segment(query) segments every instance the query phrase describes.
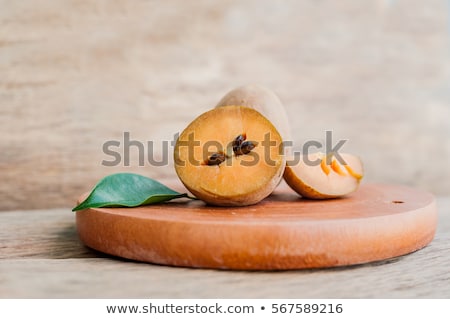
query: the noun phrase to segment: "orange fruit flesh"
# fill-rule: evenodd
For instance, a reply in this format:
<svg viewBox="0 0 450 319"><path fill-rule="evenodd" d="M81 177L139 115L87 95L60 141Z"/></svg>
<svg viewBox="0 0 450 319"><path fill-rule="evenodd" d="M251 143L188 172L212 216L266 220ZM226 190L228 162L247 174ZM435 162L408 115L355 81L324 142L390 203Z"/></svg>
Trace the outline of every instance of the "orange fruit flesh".
<svg viewBox="0 0 450 319"><path fill-rule="evenodd" d="M175 147L174 155L176 172L183 183L195 196L211 204L229 206L238 206L255 204L270 194L277 185L282 176L285 164L282 147L282 140L280 135L272 124L256 110L240 106L228 106L210 110L196 118L181 134ZM232 141L241 134L246 134L246 141L254 141L256 145L248 154L236 156L231 146ZM205 162L210 155L221 151L229 157L219 165L206 165ZM269 134L272 146L265 146L264 139ZM189 147L195 141L197 145Z"/></svg>
<svg viewBox="0 0 450 319"><path fill-rule="evenodd" d="M290 187L302 196L307 198L318 199L334 198L346 195L355 191L358 187L359 183L363 176L363 168L361 160L355 156L350 154L338 153L345 163L340 163L336 156L318 153L308 154L307 158L302 155L297 162L288 161L284 175L284 178Z"/></svg>

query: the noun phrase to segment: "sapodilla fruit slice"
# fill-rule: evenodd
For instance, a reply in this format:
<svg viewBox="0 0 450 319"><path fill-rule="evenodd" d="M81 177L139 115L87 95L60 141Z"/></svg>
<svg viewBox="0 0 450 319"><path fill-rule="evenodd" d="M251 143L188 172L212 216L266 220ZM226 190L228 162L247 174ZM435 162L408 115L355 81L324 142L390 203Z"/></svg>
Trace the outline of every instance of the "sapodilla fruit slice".
<svg viewBox="0 0 450 319"><path fill-rule="evenodd" d="M363 176L363 166L361 160L356 156L350 154L338 153L338 155L317 153L302 155L296 160L292 157L287 163L284 175L284 179L291 188L303 197L313 199L326 199L340 197L356 191Z"/></svg>
<svg viewBox="0 0 450 319"><path fill-rule="evenodd" d="M282 138L271 122L257 111L248 107L238 106L226 106L211 110L197 117L180 135L175 146L174 157L176 173L188 190L198 198L212 205L225 206L242 206L256 204L270 194L278 184L283 174L285 166L285 159L283 155Z"/></svg>

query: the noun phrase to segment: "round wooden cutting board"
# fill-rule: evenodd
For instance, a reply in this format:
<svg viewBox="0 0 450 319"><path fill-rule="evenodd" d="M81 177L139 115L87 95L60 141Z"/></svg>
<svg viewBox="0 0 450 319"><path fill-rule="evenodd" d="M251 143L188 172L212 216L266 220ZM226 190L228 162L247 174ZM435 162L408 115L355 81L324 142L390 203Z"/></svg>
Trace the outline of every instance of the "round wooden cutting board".
<svg viewBox="0 0 450 319"><path fill-rule="evenodd" d="M101 252L134 260L167 265L208 268L268 270L314 268L349 265L381 260L413 252L427 245L434 237L437 221L437 210L433 195L409 187L377 184L365 184L354 194L345 198L330 200L307 200L286 189L278 191L259 204L246 207L214 207L205 205L202 201L181 200L157 205L134 208L104 208L83 210L76 213L76 220L79 236L84 244Z"/></svg>

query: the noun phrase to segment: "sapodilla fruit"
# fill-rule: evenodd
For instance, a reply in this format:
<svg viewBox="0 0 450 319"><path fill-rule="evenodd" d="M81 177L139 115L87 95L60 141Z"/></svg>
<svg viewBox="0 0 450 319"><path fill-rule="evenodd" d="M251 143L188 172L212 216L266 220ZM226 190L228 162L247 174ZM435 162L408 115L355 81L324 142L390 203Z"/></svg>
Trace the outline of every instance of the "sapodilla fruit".
<svg viewBox="0 0 450 319"><path fill-rule="evenodd" d="M252 108L258 111L270 121L280 133L284 141L292 141L290 126L286 111L280 99L273 91L260 85L251 84L239 87L230 91L220 100L216 106L217 107L233 105L239 105Z"/></svg>
<svg viewBox="0 0 450 319"><path fill-rule="evenodd" d="M278 184L282 177L285 166L281 136L272 123L256 110L242 106L227 106L213 109L197 117L180 135L176 143L174 151L174 157L176 173L188 190L198 198L210 204L220 206L242 206L256 204L270 194Z"/></svg>
<svg viewBox="0 0 450 319"><path fill-rule="evenodd" d="M363 176L363 165L360 159L354 155L341 153L337 155L332 154L314 153L312 154L302 155L297 159L291 158L288 160L284 174L284 179L291 188L303 197L313 199L325 199L341 197L356 191Z"/></svg>

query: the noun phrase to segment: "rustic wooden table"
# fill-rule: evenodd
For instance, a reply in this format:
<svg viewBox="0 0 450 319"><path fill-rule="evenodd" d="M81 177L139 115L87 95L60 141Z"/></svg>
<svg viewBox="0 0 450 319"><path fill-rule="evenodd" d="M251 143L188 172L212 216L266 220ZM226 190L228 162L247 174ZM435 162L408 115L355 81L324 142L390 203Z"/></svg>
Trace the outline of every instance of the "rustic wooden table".
<svg viewBox="0 0 450 319"><path fill-rule="evenodd" d="M7 298L450 298L450 197L439 197L438 201L439 221L436 237L429 246L413 254L377 263L332 269L270 272L222 271L171 267L140 263L107 256L84 247L78 240L75 224L75 215L68 208L62 209L0 212L0 298Z"/></svg>

